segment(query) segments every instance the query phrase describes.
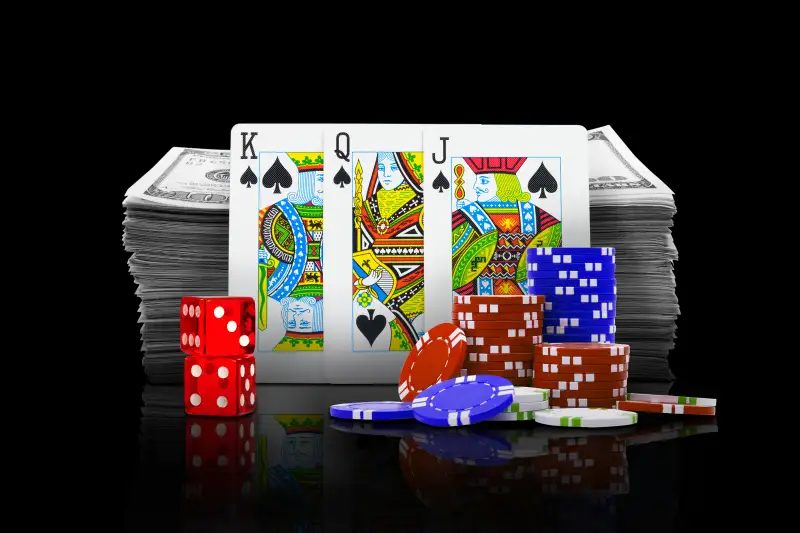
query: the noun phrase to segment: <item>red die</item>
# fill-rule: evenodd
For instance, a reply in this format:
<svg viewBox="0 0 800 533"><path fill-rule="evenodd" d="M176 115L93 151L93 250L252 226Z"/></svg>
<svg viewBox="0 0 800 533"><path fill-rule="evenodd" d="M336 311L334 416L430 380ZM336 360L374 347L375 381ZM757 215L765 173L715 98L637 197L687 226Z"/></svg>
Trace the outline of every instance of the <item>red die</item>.
<svg viewBox="0 0 800 533"><path fill-rule="evenodd" d="M183 352L192 355L196 354L208 356L234 356L253 353L255 344L255 304L252 297L197 297L187 296L182 298L180 312L180 347Z"/></svg>
<svg viewBox="0 0 800 533"><path fill-rule="evenodd" d="M207 475L219 473L248 472L254 470L256 463L256 453L255 444L256 432L254 414L233 420L229 419L188 417L186 421L186 470Z"/></svg>
<svg viewBox="0 0 800 533"><path fill-rule="evenodd" d="M186 413L191 415L233 417L254 412L256 404L255 375L255 358L252 354L235 357L219 357L211 358L200 356L188 356L184 358L184 404Z"/></svg>

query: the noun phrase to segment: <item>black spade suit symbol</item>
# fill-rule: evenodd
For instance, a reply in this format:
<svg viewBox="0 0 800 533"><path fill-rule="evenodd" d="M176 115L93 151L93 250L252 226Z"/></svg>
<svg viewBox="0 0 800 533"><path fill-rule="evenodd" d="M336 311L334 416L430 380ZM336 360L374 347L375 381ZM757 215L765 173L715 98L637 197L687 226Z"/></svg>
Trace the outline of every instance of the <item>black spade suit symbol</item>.
<svg viewBox="0 0 800 533"><path fill-rule="evenodd" d="M347 173L342 166L335 176L334 175L333 183L340 186L340 188L344 188L345 185L349 185L351 182L351 178Z"/></svg>
<svg viewBox="0 0 800 533"><path fill-rule="evenodd" d="M240 183L247 186L249 189L251 185L255 185L259 182L255 174L249 166L241 176Z"/></svg>
<svg viewBox="0 0 800 533"><path fill-rule="evenodd" d="M356 320L356 325L365 337L371 346L380 334L385 328L387 323L386 318L382 315L374 316L375 310L370 308L367 312L369 316L363 315L358 316Z"/></svg>
<svg viewBox="0 0 800 533"><path fill-rule="evenodd" d="M541 191L539 198L546 198L545 191L552 194L557 191L558 185L555 179L542 162L537 170L529 180L528 183L528 190L532 193Z"/></svg>
<svg viewBox="0 0 800 533"><path fill-rule="evenodd" d="M286 188L291 187L293 180L291 175L285 167L281 164L280 160L276 157L275 161L271 167L265 172L262 182L264 187L269 188L274 187L273 193L277 194L281 193L281 187Z"/></svg>
<svg viewBox="0 0 800 533"><path fill-rule="evenodd" d="M450 185L449 182L442 172L440 171L436 178L434 180L432 185L434 189L438 189L438 193L443 193L445 189L449 189Z"/></svg>

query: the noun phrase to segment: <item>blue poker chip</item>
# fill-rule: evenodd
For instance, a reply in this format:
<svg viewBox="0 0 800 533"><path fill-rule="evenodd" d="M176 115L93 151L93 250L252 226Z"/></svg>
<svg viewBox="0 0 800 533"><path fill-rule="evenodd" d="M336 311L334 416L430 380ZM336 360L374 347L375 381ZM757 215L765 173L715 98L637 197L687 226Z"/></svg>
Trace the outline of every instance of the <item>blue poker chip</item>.
<svg viewBox="0 0 800 533"><path fill-rule="evenodd" d="M330 407L330 416L337 418L359 420L388 421L397 420L414 419L410 402L390 401L377 401L375 402L361 402L341 404L335 404Z"/></svg>
<svg viewBox="0 0 800 533"><path fill-rule="evenodd" d="M586 317L582 318L576 317L552 317L548 314L543 321L545 329L544 332L549 331L545 328L549 326L558 327L563 327L568 330L574 328L611 326L615 325L615 318L613 317L604 319L600 318ZM598 317L600 314L598 311Z"/></svg>
<svg viewBox="0 0 800 533"><path fill-rule="evenodd" d="M544 296L546 300L551 300L563 297L574 299L584 295L590 296L594 295L598 296L600 300L608 300L609 297L616 296L616 285L609 287L576 287L567 285L551 286L533 286L532 280L528 280L528 295L539 295Z"/></svg>
<svg viewBox="0 0 800 533"><path fill-rule="evenodd" d="M571 314L574 312L592 312L596 311L605 312L616 312L616 295L604 295L603 298L586 295L577 300L573 299L558 299L554 301L546 301L544 305L544 318L565 313Z"/></svg>
<svg viewBox="0 0 800 533"><path fill-rule="evenodd" d="M528 258L532 259L557 255L589 256L594 257L611 257L615 256L615 248L605 247L539 247L535 248L529 248L527 251Z"/></svg>
<svg viewBox="0 0 800 533"><path fill-rule="evenodd" d="M431 386L420 393L412 402L413 417L427 425L442 427L471 425L490 419L507 408L513 401L514 386L508 379L491 375L470 375L447 380Z"/></svg>
<svg viewBox="0 0 800 533"><path fill-rule="evenodd" d="M369 421L346 419L331 419L329 423L330 427L340 432L363 435L386 437L403 437L408 436L412 433L419 430L421 426L417 421L412 418L403 420L389 421L385 421L382 423L374 423Z"/></svg>
<svg viewBox="0 0 800 533"><path fill-rule="evenodd" d="M430 428L413 433L412 437L421 449L438 458L472 466L494 466L506 464L514 458L512 445L505 439L477 429L473 427L467 428L445 430Z"/></svg>
<svg viewBox="0 0 800 533"><path fill-rule="evenodd" d="M568 342L589 343L615 343L615 334L604 334L580 334L558 335L552 335L542 334L542 343L564 343Z"/></svg>
<svg viewBox="0 0 800 533"><path fill-rule="evenodd" d="M611 269L597 272L578 270L570 268L562 268L550 270L527 270L527 279L558 280L573 282L579 282L584 279L594 279L607 281L615 279L615 271Z"/></svg>
<svg viewBox="0 0 800 533"><path fill-rule="evenodd" d="M565 271L576 271L583 274L591 274L614 273L616 264L609 258L572 258L571 263L554 263L550 260L540 261L527 261L527 271L546 273Z"/></svg>
<svg viewBox="0 0 800 533"><path fill-rule="evenodd" d="M602 325L592 325L587 323L578 327L557 325L545 325L543 329L543 335L554 335L558 336L569 335L582 335L605 334L616 334L616 324Z"/></svg>
<svg viewBox="0 0 800 533"><path fill-rule="evenodd" d="M615 277L607 278L586 277L578 279L542 278L538 277L538 273L528 271L527 278L528 287L543 287L548 288L558 286L569 287L596 288L609 290L616 287L616 281Z"/></svg>

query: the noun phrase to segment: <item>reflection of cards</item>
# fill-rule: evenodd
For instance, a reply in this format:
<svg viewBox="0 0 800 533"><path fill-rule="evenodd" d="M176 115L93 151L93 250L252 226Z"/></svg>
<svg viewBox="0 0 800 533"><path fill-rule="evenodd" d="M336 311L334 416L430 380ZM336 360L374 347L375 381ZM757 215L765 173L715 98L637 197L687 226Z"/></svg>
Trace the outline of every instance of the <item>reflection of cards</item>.
<svg viewBox="0 0 800 533"><path fill-rule="evenodd" d="M265 125L237 125L232 132L231 171L232 175L230 229L229 294L253 296L257 304L256 354L261 382L324 382L323 353L324 336L323 319L323 182L322 125L269 124Z"/></svg>
<svg viewBox="0 0 800 533"><path fill-rule="evenodd" d="M326 329L326 345L337 347L326 355L326 377L333 383L374 383L395 382L408 352L424 331L423 204L422 187L423 175L422 126L405 125L340 125L327 128L325 134L325 173L329 181L326 191L325 215L326 225L326 249L336 251L325 262L326 279L325 314L328 318Z"/></svg>
<svg viewBox="0 0 800 533"><path fill-rule="evenodd" d="M427 279L426 318L433 323L449 321L453 294L526 294L526 248L545 246L589 246L588 168L586 130L578 126L436 126L425 130L425 163L428 179L425 186L427 221L425 256Z"/></svg>

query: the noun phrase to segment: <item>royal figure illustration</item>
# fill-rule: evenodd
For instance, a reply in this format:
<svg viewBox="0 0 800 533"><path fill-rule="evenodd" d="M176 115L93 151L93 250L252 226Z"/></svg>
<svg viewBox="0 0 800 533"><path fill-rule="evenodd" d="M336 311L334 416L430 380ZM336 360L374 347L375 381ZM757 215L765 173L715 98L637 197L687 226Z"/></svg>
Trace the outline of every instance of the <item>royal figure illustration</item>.
<svg viewBox="0 0 800 533"><path fill-rule="evenodd" d="M452 242L453 290L461 295L499 294L527 294L526 248L561 246L561 222L532 202L530 193L523 190L516 174L527 158L511 157L493 157L488 158L464 158L465 162L475 175L474 183L466 183L463 178L465 168L459 163L453 167L455 208L452 217ZM464 187L471 187L477 200L467 201Z"/></svg>
<svg viewBox="0 0 800 533"><path fill-rule="evenodd" d="M374 165L366 176L360 158L354 170L353 239L352 271L353 275L353 304L356 326L372 349L393 350L409 350L424 331L423 220L423 154L416 152L378 152ZM390 334L383 333L387 327Z"/></svg>
<svg viewBox="0 0 800 533"><path fill-rule="evenodd" d="M322 258L323 212L323 153L287 153L298 170L298 187L283 199L259 211L259 249L258 300L259 304L258 325L263 332L267 327L267 298L279 302L285 335L272 349L277 351L288 350L300 350L319 351L323 350L323 285Z"/></svg>

